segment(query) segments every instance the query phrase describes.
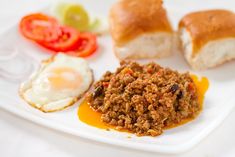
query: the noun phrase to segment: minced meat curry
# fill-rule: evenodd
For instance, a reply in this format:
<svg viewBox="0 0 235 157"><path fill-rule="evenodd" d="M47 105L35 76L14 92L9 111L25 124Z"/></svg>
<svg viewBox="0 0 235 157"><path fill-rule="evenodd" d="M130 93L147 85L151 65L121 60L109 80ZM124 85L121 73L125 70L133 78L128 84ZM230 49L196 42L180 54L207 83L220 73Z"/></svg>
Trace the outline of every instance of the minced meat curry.
<svg viewBox="0 0 235 157"><path fill-rule="evenodd" d="M168 68L164 68L155 63L151 63L144 65L140 65L135 62L129 62L123 61L115 73L106 72L101 80L95 83L94 88L87 96L87 100L92 108L96 111L102 113L101 120L106 123L114 126L118 129L125 129L137 134L139 136L146 135L155 136L160 135L163 131L163 129L170 127L179 123L185 119L192 118L198 115L200 108L196 86L188 73L181 74Z"/></svg>

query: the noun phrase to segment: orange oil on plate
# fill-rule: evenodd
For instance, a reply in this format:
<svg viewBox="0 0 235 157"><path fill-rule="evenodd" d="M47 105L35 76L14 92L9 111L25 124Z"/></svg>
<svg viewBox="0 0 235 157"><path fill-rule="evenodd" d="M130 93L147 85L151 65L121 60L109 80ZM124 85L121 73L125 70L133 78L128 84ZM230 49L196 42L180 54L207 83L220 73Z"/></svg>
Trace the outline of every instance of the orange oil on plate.
<svg viewBox="0 0 235 157"><path fill-rule="evenodd" d="M209 87L209 80L205 77L203 77L199 80L198 76L194 75L191 75L191 77L197 88L198 94L198 99L200 107L200 111L196 114L199 115L203 108L203 103L205 94ZM195 119L197 116L195 117L187 118L180 121L182 122L175 124L173 124L170 126L165 127L164 129L169 129L174 128L187 123Z"/></svg>
<svg viewBox="0 0 235 157"><path fill-rule="evenodd" d="M78 110L78 116L81 121L91 126L92 126L102 129L111 129L109 128L113 126L111 126L101 121L101 113L94 111L90 106L89 104L85 99L81 104Z"/></svg>
<svg viewBox="0 0 235 157"><path fill-rule="evenodd" d="M116 130L115 126L110 125L105 123L101 121L101 113L97 112L92 109L87 101L83 101L80 106L78 110L78 116L81 121L91 126L102 129L106 129L107 130L112 129ZM195 75L191 75L192 78L197 87L198 93L198 98L202 111L204 97L207 90L208 90L209 86L209 82L207 78L206 77L202 77L199 81L199 78ZM166 129L173 128L186 123L194 119L192 118L188 119L186 119L181 122L180 124L176 124L168 127L164 129ZM117 130L119 131L126 132L130 132L127 130Z"/></svg>
<svg viewBox="0 0 235 157"><path fill-rule="evenodd" d="M208 91L209 85L209 81L206 77L202 77L199 81L199 78L195 75L191 75L191 77L196 85L198 92L198 97L199 103L201 106L202 108L203 106L204 96L205 96L207 89Z"/></svg>

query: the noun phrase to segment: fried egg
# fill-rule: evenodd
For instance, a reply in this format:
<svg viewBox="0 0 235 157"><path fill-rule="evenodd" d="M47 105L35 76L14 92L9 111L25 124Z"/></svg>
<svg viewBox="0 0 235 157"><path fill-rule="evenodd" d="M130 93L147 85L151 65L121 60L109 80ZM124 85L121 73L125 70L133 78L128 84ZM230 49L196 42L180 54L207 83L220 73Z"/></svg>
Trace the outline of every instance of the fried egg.
<svg viewBox="0 0 235 157"><path fill-rule="evenodd" d="M36 108L44 112L51 112L61 110L67 107L72 105L88 90L91 85L93 81L93 76L92 71L89 67L87 62L82 58L75 57L69 56L65 54L60 53L45 61L43 61L39 69L31 75L31 76L28 80L21 84L20 89L20 94L23 99L31 105Z"/></svg>

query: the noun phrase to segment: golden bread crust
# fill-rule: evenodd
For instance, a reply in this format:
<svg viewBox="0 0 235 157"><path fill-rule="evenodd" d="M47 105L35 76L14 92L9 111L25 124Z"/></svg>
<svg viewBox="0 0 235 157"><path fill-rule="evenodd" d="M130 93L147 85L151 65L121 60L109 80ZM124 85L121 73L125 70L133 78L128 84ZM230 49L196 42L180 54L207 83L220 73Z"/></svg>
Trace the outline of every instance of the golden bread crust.
<svg viewBox="0 0 235 157"><path fill-rule="evenodd" d="M193 55L196 55L202 47L210 41L215 40L223 39L224 38L235 37L235 15L233 12L225 10L206 10L208 11L203 11L195 12L188 14L182 18L179 24L179 29L184 28L190 33L192 39L193 51Z"/></svg>
<svg viewBox="0 0 235 157"><path fill-rule="evenodd" d="M140 35L145 33L162 32L173 32L169 21L168 20L166 12L162 5L162 0L121 0L113 6L110 11L109 22L110 20L110 31L112 36L115 43L115 45L120 46Z"/></svg>

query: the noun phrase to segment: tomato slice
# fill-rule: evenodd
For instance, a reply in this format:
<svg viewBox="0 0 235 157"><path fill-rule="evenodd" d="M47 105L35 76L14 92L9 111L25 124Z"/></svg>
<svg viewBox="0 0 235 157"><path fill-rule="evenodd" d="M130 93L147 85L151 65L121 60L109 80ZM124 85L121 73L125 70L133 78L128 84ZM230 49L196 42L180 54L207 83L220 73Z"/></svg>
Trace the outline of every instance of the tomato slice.
<svg viewBox="0 0 235 157"><path fill-rule="evenodd" d="M68 54L75 56L81 57L85 57L89 56L94 53L97 49L97 47L98 49L96 36L90 33L81 33L80 36L80 44L77 48L77 49L71 52L68 52Z"/></svg>
<svg viewBox="0 0 235 157"><path fill-rule="evenodd" d="M57 21L57 20L52 17L39 13L34 13L36 14L31 14L27 16L23 17L20 23L20 30L23 35L27 38L35 41L42 46L56 52L65 52L71 55L77 56L80 57L86 57L92 54L96 51L97 47L97 43L96 36L90 33L83 33L81 34L76 30L70 27L60 26Z"/></svg>
<svg viewBox="0 0 235 157"><path fill-rule="evenodd" d="M35 14L31 14L24 17L22 19L20 22L19 28L21 32L26 38L36 41L44 41L49 42L57 40L61 33L57 20L49 16L39 13L33 13Z"/></svg>
<svg viewBox="0 0 235 157"><path fill-rule="evenodd" d="M80 41L80 33L76 30L70 27L67 27L63 26L65 27L60 27L61 32L61 36L56 40L51 42L47 42L43 41L44 42L37 42L41 45L44 46L44 47L57 52L64 52L71 51L75 49L79 46L81 42Z"/></svg>

